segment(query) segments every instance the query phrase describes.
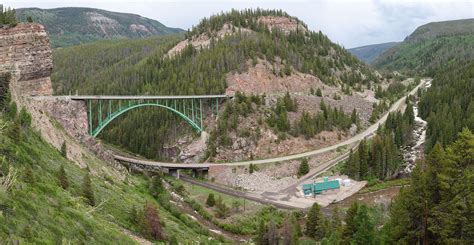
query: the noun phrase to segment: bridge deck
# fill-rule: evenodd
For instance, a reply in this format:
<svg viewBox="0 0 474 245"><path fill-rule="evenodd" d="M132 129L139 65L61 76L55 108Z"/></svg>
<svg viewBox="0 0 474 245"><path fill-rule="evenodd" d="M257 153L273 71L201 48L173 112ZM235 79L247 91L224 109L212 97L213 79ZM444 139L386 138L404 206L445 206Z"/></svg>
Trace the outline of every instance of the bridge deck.
<svg viewBox="0 0 474 245"><path fill-rule="evenodd" d="M185 95L167 96L151 95L139 96L117 95L62 95L58 96L33 96L34 98L41 99L56 99L56 98L60 99L81 100L157 100L164 99L162 100L169 99L202 99L225 98L231 98L234 96L228 95Z"/></svg>

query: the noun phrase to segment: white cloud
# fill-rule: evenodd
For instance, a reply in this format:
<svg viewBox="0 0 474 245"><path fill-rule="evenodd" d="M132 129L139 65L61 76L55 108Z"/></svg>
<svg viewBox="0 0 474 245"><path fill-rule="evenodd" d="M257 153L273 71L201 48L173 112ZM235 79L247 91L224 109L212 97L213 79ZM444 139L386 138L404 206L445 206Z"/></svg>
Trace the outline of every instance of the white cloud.
<svg viewBox="0 0 474 245"><path fill-rule="evenodd" d="M4 5L17 8L24 7L34 7L47 8L75 6L99 8L114 11L134 13L158 20L168 26L179 27L186 29L196 24L204 17L234 8L240 9L257 7L275 9L282 9L306 22L311 29L316 31L320 30L329 36L332 40L349 48L368 44L392 41L400 41L417 27L428 22L455 19L474 18L474 1L470 0L451 1L447 0L315 0L214 0L201 1L195 0L137 0L132 3L128 0L4 0Z"/></svg>

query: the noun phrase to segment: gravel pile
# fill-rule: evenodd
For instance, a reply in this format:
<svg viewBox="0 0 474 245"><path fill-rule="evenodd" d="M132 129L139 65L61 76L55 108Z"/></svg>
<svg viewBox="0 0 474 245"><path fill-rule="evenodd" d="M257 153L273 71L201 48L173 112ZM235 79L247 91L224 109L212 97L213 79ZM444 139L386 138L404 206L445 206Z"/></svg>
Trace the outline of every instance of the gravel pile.
<svg viewBox="0 0 474 245"><path fill-rule="evenodd" d="M294 183L298 180L291 177L277 178L269 176L263 173L257 172L252 173L254 174L241 174L236 176L234 185L242 188L249 191L269 191L274 192L286 187Z"/></svg>

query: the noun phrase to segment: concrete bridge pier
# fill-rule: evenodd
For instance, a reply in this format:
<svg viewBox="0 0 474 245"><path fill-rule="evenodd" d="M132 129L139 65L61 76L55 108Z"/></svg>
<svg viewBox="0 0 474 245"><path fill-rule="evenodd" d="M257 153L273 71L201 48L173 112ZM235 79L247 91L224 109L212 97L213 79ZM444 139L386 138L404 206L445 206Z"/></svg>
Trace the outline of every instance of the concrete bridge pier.
<svg viewBox="0 0 474 245"><path fill-rule="evenodd" d="M170 175L176 178L177 179L179 179L179 169L173 169L172 168L168 169L169 176Z"/></svg>
<svg viewBox="0 0 474 245"><path fill-rule="evenodd" d="M193 169L192 172L192 177L195 178L203 178L207 179L208 175L208 169Z"/></svg>

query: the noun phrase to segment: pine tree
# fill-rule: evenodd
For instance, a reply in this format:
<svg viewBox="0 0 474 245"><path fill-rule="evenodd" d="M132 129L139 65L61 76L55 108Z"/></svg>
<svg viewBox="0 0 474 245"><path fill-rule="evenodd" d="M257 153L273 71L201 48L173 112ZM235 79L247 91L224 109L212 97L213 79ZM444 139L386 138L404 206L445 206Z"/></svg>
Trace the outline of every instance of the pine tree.
<svg viewBox="0 0 474 245"><path fill-rule="evenodd" d="M309 167L308 160L307 158L303 158L301 161L300 165L299 166L298 173L298 177L299 177L303 176L309 172Z"/></svg>
<svg viewBox="0 0 474 245"><path fill-rule="evenodd" d="M342 226L342 221L340 215L341 215L338 207L336 206L335 206L332 211L331 224L331 230L335 232L341 232Z"/></svg>
<svg viewBox="0 0 474 245"><path fill-rule="evenodd" d="M22 131L20 121L18 117L16 117L13 122L9 129L9 136L14 140L22 141Z"/></svg>
<svg viewBox="0 0 474 245"><path fill-rule="evenodd" d="M86 199L87 203L91 206L95 206L95 198L92 185L92 181L91 181L89 172L86 172L86 173L83 180L82 189L82 196Z"/></svg>
<svg viewBox="0 0 474 245"><path fill-rule="evenodd" d="M293 236L297 242L302 235L303 235L302 233L301 226L299 222L299 218L298 218L296 213L293 213L290 218L291 223L293 228Z"/></svg>
<svg viewBox="0 0 474 245"><path fill-rule="evenodd" d="M58 179L61 187L66 190L69 186L69 181L66 172L64 168L64 165L61 165L58 174Z"/></svg>
<svg viewBox="0 0 474 245"><path fill-rule="evenodd" d="M324 229L323 231L324 218L321 212L320 207L317 203L314 203L310 209L307 215L306 224L306 235L313 238L318 239L320 239L324 237Z"/></svg>
<svg viewBox="0 0 474 245"><path fill-rule="evenodd" d="M160 175L155 175L150 178L149 190L153 197L158 198L159 195L165 191Z"/></svg>
<svg viewBox="0 0 474 245"><path fill-rule="evenodd" d="M374 225L368 213L368 209L366 205L361 205L358 210L354 220L356 226L356 230L353 236L353 242L356 244L362 244L366 245L375 244L375 234Z"/></svg>
<svg viewBox="0 0 474 245"><path fill-rule="evenodd" d="M214 194L213 193L209 193L206 201L206 205L209 207L213 207L216 203L214 196Z"/></svg>
<svg viewBox="0 0 474 245"><path fill-rule="evenodd" d="M346 225L345 226L342 235L343 241L348 244L352 240L354 235L357 230L357 225L355 219L356 216L359 208L359 206L358 202L354 202L347 211L346 216L344 220Z"/></svg>
<svg viewBox="0 0 474 245"><path fill-rule="evenodd" d="M67 148L66 141L63 141L62 145L61 146L61 155L65 158L67 158Z"/></svg>
<svg viewBox="0 0 474 245"><path fill-rule="evenodd" d="M215 203L216 209L217 207L216 213L218 217L224 219L228 217L230 213L230 209L229 208L222 199L219 195L216 201L216 205Z"/></svg>
<svg viewBox="0 0 474 245"><path fill-rule="evenodd" d="M359 145L358 149L359 163L359 175L360 179L363 179L368 176L369 172L368 164L369 158L368 146L367 145L366 140L362 140Z"/></svg>
<svg viewBox="0 0 474 245"><path fill-rule="evenodd" d="M19 118L21 127L26 128L30 127L32 118L31 117L31 116L24 107L22 107L19 114Z"/></svg>
<svg viewBox="0 0 474 245"><path fill-rule="evenodd" d="M356 109L354 108L351 115L351 121L353 124L357 124L358 120L358 117Z"/></svg>
<svg viewBox="0 0 474 245"><path fill-rule="evenodd" d="M321 89L319 87L316 92L316 96L321 97L323 96L322 93Z"/></svg>

